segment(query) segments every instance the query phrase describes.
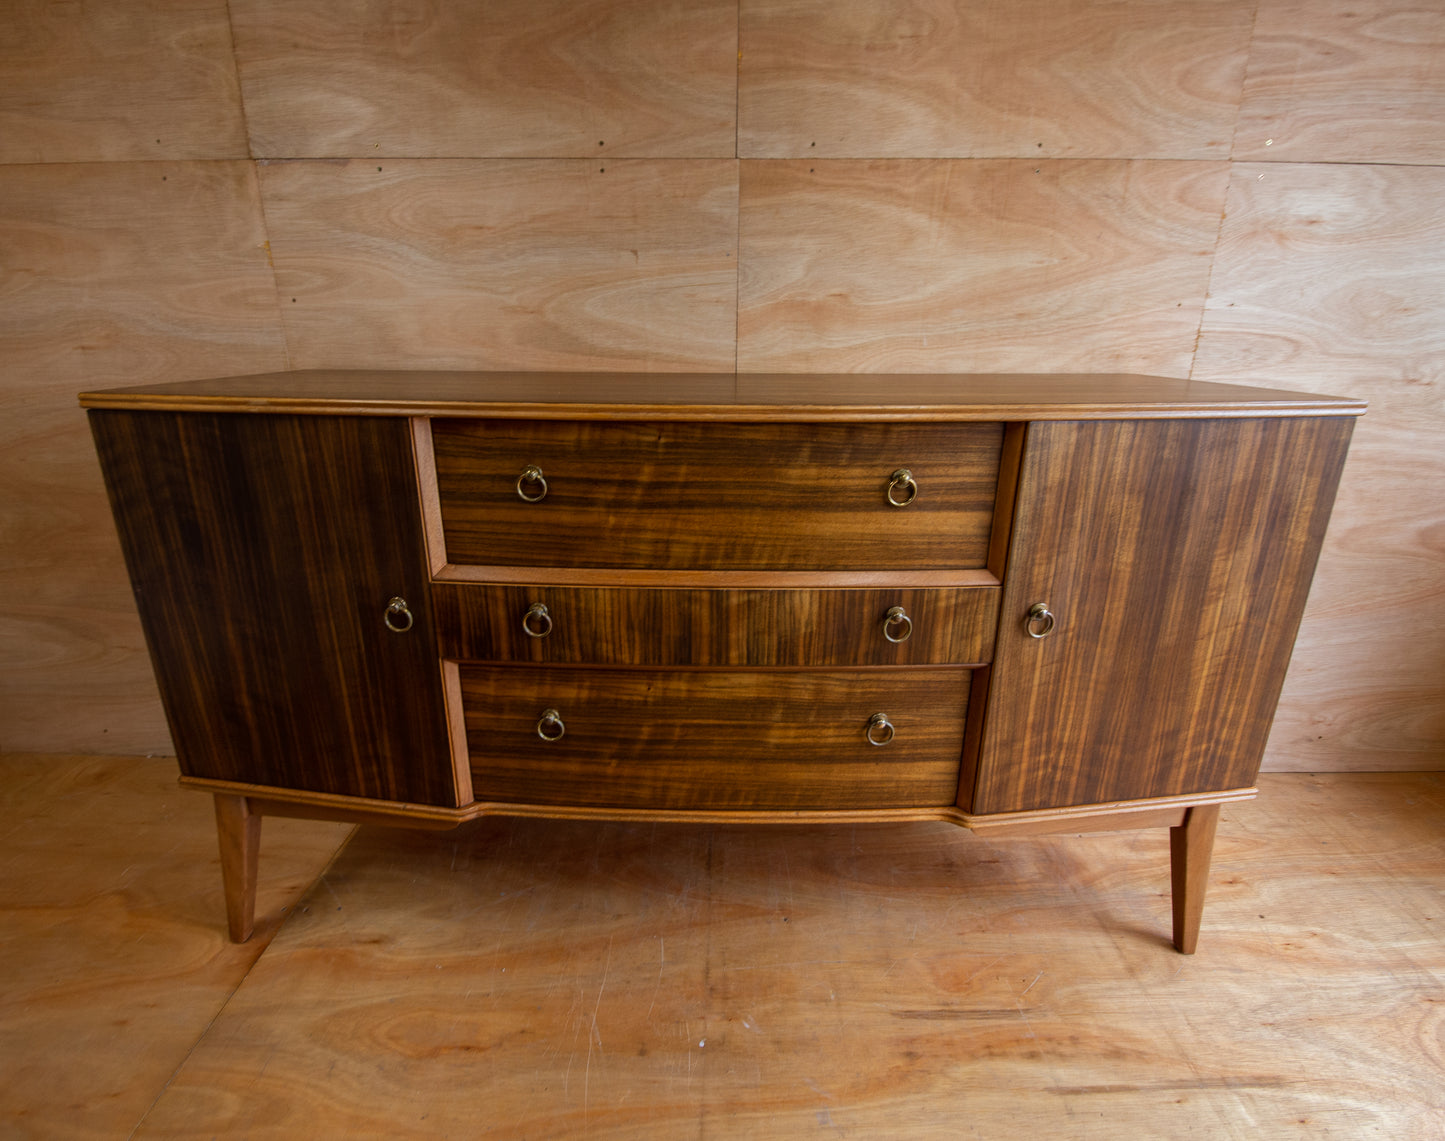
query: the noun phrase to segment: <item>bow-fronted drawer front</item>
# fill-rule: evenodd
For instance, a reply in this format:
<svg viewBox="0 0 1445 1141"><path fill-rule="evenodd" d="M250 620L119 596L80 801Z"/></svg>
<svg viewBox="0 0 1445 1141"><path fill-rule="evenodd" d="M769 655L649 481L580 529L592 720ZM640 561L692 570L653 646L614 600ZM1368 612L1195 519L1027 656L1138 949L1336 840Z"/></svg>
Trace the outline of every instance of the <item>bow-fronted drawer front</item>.
<svg viewBox="0 0 1445 1141"><path fill-rule="evenodd" d="M446 559L450 564L668 570L843 570L909 568L983 568L987 559L1003 435L1002 424L850 424L545 421L437 419L430 426Z"/></svg>
<svg viewBox="0 0 1445 1141"><path fill-rule="evenodd" d="M673 670L463 665L460 680L475 797L480 801L655 809L804 810L945 806L956 800L970 670L958 669L827 671Z"/></svg>
<svg viewBox="0 0 1445 1141"><path fill-rule="evenodd" d="M980 665L991 659L999 595L998 587L753 590L482 585L437 583L432 590L442 657L464 661L580 663L656 666L841 666Z"/></svg>

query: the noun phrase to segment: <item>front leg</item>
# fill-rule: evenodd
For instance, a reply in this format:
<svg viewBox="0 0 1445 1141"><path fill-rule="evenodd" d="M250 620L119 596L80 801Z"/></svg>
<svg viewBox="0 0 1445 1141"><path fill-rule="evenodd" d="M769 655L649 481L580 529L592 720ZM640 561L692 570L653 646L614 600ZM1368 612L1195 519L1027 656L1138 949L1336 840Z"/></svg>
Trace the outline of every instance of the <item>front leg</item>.
<svg viewBox="0 0 1445 1141"><path fill-rule="evenodd" d="M1170 829L1173 941L1177 950L1184 954L1194 954L1197 943L1213 845L1220 809L1218 804L1189 807L1183 823Z"/></svg>
<svg viewBox="0 0 1445 1141"><path fill-rule="evenodd" d="M214 797L228 927L231 940L239 944L247 941L253 932L261 814L255 812L245 796L217 793Z"/></svg>

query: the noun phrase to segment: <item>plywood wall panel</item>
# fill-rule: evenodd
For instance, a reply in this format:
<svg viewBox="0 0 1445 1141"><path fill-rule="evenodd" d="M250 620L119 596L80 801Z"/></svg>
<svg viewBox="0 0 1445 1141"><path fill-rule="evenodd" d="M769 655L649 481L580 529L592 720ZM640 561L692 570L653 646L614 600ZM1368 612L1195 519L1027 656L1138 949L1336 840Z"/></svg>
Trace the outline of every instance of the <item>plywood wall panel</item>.
<svg viewBox="0 0 1445 1141"><path fill-rule="evenodd" d="M1445 375L1445 168L1283 164L1237 164L1194 375L1203 379L1246 377L1264 384L1360 396L1370 400L1370 411L1359 424L1267 753L1266 766L1274 769L1439 768L1445 760Z"/></svg>
<svg viewBox="0 0 1445 1141"><path fill-rule="evenodd" d="M1445 164L1445 4L1430 0L1261 0L1234 150L1235 158L1280 161L1380 162L1410 164Z"/></svg>
<svg viewBox="0 0 1445 1141"><path fill-rule="evenodd" d="M676 371L731 371L735 352L737 173L734 161L556 160L416 161L274 162L260 166L261 183L292 357L295 367L486 368Z"/></svg>
<svg viewBox="0 0 1445 1141"><path fill-rule="evenodd" d="M0 167L0 499L0 590L8 601L0 617L0 750L164 752L169 742L83 412L74 399L82 388L286 367L286 360L251 165L244 162L43 165Z"/></svg>
<svg viewBox="0 0 1445 1141"><path fill-rule="evenodd" d="M1250 0L1014 0L915 0L883 5L864 0L741 0L738 153L744 157L1098 157L1227 158L1245 69L1254 3Z"/></svg>
<svg viewBox="0 0 1445 1141"><path fill-rule="evenodd" d="M741 270L738 359L740 371L1132 371L1183 376L1189 368L1227 181L1226 163L1206 162L888 160L871 161L744 161L741 196Z"/></svg>
<svg viewBox="0 0 1445 1141"><path fill-rule="evenodd" d="M731 157L735 151L737 15L729 0L686 0L662 5L648 0L437 0L431 3L401 4L380 0L232 0L237 49L253 152L264 157L567 157L602 156Z"/></svg>
<svg viewBox="0 0 1445 1141"><path fill-rule="evenodd" d="M39 163L102 160L234 158L247 155L240 100L225 0L118 0L97 4L56 3L51 0L9 0L0 6L0 163Z"/></svg>

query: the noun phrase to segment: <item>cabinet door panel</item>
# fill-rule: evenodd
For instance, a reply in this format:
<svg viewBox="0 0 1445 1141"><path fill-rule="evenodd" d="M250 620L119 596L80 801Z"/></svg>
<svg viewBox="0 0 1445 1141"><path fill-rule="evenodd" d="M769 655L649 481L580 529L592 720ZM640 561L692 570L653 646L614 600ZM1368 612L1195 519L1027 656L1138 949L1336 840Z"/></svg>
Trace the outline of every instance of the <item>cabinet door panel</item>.
<svg viewBox="0 0 1445 1141"><path fill-rule="evenodd" d="M457 801L427 589L416 480L406 420L149 412L91 411L91 424L182 771L191 776L402 801L454 805ZM406 598L415 618L411 630L398 634L385 628L383 613L393 595Z"/></svg>
<svg viewBox="0 0 1445 1141"><path fill-rule="evenodd" d="M1063 422L1030 424L1024 448L994 661L977 762L972 811L991 813L1248 787L1255 779L1325 528L1352 426L1348 418ZM1029 608L1042 601L1056 617L1056 626L1046 638L1031 638L1024 627Z"/></svg>

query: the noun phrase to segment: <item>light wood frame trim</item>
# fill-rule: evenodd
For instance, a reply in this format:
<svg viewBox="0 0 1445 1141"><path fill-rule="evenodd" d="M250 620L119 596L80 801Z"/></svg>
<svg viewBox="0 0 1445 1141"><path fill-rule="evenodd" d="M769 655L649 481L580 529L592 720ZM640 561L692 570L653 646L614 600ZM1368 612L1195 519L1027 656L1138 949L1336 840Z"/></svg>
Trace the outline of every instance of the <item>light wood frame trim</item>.
<svg viewBox="0 0 1445 1141"><path fill-rule="evenodd" d="M474 802L471 770L458 661L442 660L440 664L447 725L458 805L465 806Z"/></svg>
<svg viewBox="0 0 1445 1141"><path fill-rule="evenodd" d="M654 421L763 422L944 422L1151 419L1202 419L1316 416L1360 416L1366 411L1365 401L1340 399L1322 400L1302 393L1298 400L1180 401L1171 404L1127 401L1070 404L1002 401L990 404L923 404L899 407L828 404L786 406L761 404L540 403L467 401L385 400L269 396L265 397L97 391L80 394L79 401L83 408L145 411L370 416L419 418L432 417L546 420L628 419Z"/></svg>
<svg viewBox="0 0 1445 1141"><path fill-rule="evenodd" d="M421 517L430 573L434 579L448 566L430 419L426 417L413 417L410 421Z"/></svg>
<svg viewBox="0 0 1445 1141"><path fill-rule="evenodd" d="M999 582L1003 582L1011 537L1014 507L1027 425L1020 422L1009 422L1004 425L1004 435L1001 448L992 522L986 565L989 572Z"/></svg>
<svg viewBox="0 0 1445 1141"><path fill-rule="evenodd" d="M1005 424L986 567L989 573L1001 584L1005 576L1009 551L1011 547L1014 513L1019 477L1028 430L1027 423L1010 422ZM972 809L978 765L984 738L992 670L991 665L975 671L971 678L956 802L960 809L967 812ZM1000 612L988 660L992 663L1004 617Z"/></svg>
<svg viewBox="0 0 1445 1141"><path fill-rule="evenodd" d="M434 581L499 585L510 584L546 586L653 587L715 589L767 589L968 588L1001 586L1000 580L986 569L939 570L854 570L832 571L715 570L667 570L447 564L433 574Z"/></svg>
<svg viewBox="0 0 1445 1141"><path fill-rule="evenodd" d="M1166 813L1181 813L1190 808L1249 800L1258 794L1257 786L1210 793L1203 793L984 815L969 815L965 825L978 834L991 836L1020 835L1038 835L1059 832L1118 830L1140 827L1164 826ZM1161 819L1156 822L1147 818L1158 815Z"/></svg>
<svg viewBox="0 0 1445 1141"><path fill-rule="evenodd" d="M206 792L245 797L254 811L266 814L444 829L491 815L580 820L739 824L838 823L883 823L932 820L952 823L983 835L998 836L1176 826L1185 809L1252 799L1259 791L1253 787L1216 792L987 815L973 815L953 805L867 810L671 810L600 808L475 801L458 808L397 802L182 776L180 785Z"/></svg>

